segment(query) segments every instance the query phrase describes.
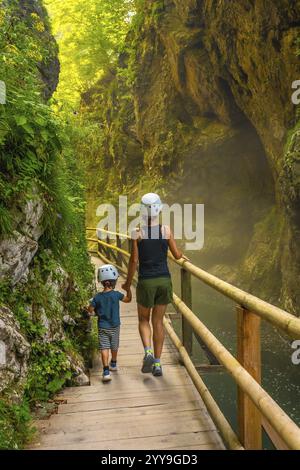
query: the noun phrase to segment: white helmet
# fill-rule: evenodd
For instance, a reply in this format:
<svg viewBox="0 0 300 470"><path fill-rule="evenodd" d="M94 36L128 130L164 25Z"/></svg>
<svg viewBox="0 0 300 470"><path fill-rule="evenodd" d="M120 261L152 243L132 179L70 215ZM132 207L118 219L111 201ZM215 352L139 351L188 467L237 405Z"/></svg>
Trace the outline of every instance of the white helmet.
<svg viewBox="0 0 300 470"><path fill-rule="evenodd" d="M116 281L118 279L119 275L118 271L115 266L108 264L107 264L98 268L98 281L101 282L108 280L111 281L111 280L115 280Z"/></svg>
<svg viewBox="0 0 300 470"><path fill-rule="evenodd" d="M163 206L160 198L158 194L154 193L147 193L142 197L141 204L141 208L144 215L148 215L149 217L153 217L158 216L161 211Z"/></svg>

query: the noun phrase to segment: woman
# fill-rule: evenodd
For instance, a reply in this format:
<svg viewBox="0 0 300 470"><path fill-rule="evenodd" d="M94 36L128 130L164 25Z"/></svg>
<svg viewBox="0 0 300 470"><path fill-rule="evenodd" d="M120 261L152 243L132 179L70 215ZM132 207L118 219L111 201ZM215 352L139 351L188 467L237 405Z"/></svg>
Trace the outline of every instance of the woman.
<svg viewBox="0 0 300 470"><path fill-rule="evenodd" d="M175 259L186 259L178 249L172 233L169 227L160 225L159 220L162 204L159 196L154 193L148 193L142 197L142 207L146 215L144 219L145 224L132 233L131 255L129 263L127 280L122 286L126 291L130 289L133 278L139 263L138 285L136 290L140 336L144 346L145 352L142 368L142 373L151 373L155 376L162 376L161 356L164 340L163 318L168 304L172 302L173 291L171 278L167 262L168 250L169 248ZM152 350L150 319L152 309L153 345Z"/></svg>

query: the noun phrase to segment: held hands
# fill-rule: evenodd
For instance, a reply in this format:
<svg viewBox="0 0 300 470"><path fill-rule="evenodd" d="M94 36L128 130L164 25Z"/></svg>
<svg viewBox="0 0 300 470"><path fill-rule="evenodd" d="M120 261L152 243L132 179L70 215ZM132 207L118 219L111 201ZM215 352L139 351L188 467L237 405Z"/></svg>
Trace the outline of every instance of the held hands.
<svg viewBox="0 0 300 470"><path fill-rule="evenodd" d="M123 288L126 292L126 297L122 300L126 303L130 303L132 301L132 297L131 286L127 281L123 284L122 285L122 290Z"/></svg>
<svg viewBox="0 0 300 470"><path fill-rule="evenodd" d="M129 294L131 293L131 286L126 280L125 284L124 282L121 287L122 287L122 289L126 291L128 295Z"/></svg>

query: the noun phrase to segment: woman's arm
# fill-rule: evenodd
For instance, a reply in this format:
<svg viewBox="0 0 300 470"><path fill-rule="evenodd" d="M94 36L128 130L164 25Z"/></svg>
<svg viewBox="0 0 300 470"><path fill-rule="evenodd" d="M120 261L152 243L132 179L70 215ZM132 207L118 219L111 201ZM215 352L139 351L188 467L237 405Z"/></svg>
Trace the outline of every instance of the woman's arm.
<svg viewBox="0 0 300 470"><path fill-rule="evenodd" d="M129 261L127 278L125 283L121 287L128 292L130 289L132 282L134 276L137 268L138 260L138 248L137 243L139 242L135 239L132 239L131 248L131 253Z"/></svg>
<svg viewBox="0 0 300 470"><path fill-rule="evenodd" d="M168 240L169 248L172 254L176 260L183 259L189 261L189 260L178 248L172 232L170 228L168 228Z"/></svg>

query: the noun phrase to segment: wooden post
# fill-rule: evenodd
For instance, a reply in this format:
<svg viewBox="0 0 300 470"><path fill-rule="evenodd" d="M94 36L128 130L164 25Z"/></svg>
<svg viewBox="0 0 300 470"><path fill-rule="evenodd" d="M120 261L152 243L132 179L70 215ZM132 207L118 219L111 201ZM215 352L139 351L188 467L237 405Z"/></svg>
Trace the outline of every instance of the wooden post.
<svg viewBox="0 0 300 470"><path fill-rule="evenodd" d="M259 316L238 305L237 308L237 358L240 363L259 384L261 383L261 353L260 330L260 325L261 321ZM260 412L247 395L238 387L238 421L239 437L243 445L246 450L258 450L262 449L262 422Z"/></svg>
<svg viewBox="0 0 300 470"><path fill-rule="evenodd" d="M121 253L119 252L117 252L117 263L121 268L123 264L123 258ZM118 248L121 248L121 240L119 235L117 235L116 238L116 244Z"/></svg>
<svg viewBox="0 0 300 470"><path fill-rule="evenodd" d="M183 268L181 270L181 297L184 303L192 310L192 297L191 278L191 274ZM192 355L193 335L193 330L191 326L187 321L183 315L182 317L182 342L187 351L190 356Z"/></svg>
<svg viewBox="0 0 300 470"><path fill-rule="evenodd" d="M113 259L112 251L111 249L107 247L106 250L106 255L108 259L112 262L113 262L112 257ZM110 244L110 239L109 235L107 235L106 240L107 243Z"/></svg>

